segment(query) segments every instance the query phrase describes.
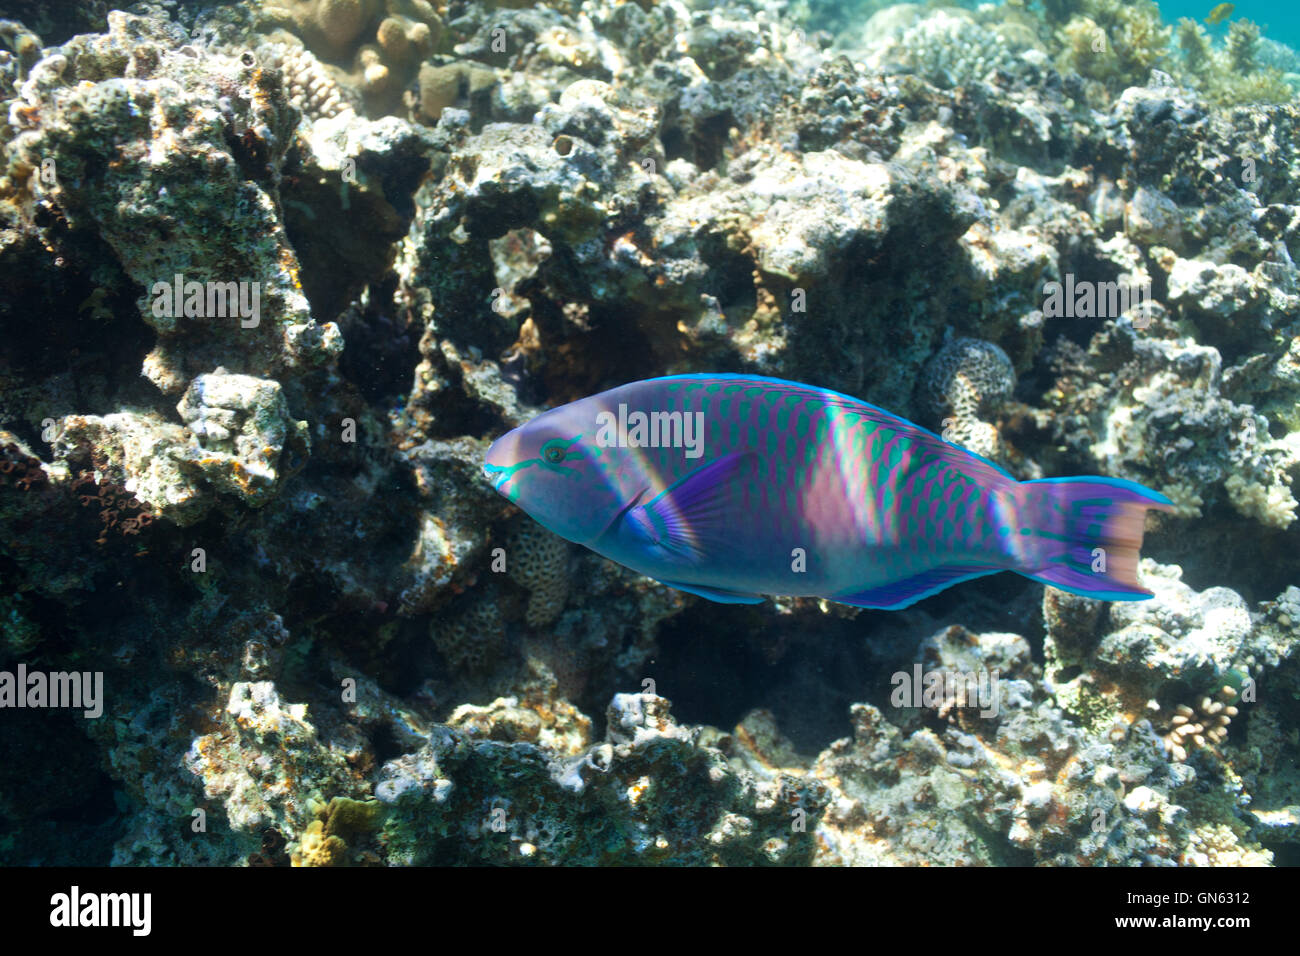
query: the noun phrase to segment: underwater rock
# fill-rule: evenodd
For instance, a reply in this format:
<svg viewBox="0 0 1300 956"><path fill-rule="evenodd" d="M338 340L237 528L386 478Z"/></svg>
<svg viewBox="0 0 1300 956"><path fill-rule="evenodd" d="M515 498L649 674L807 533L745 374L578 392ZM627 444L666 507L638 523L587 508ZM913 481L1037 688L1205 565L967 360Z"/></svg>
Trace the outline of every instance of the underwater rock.
<svg viewBox="0 0 1300 956"><path fill-rule="evenodd" d="M538 719L521 716L516 702L502 700L485 712L460 711L463 729L436 729L427 748L385 764L375 795L391 807L384 833L392 861L401 863L468 862L567 864L597 863L792 864L808 861L813 849L811 824L825 803L821 783L780 775L768 783L730 766L720 751L698 742L699 731L678 726L668 714L668 701L650 694L618 694L609 707L605 740L572 754L573 744L547 739L537 730Z"/></svg>
<svg viewBox="0 0 1300 956"><path fill-rule="evenodd" d="M180 394L195 375L219 366L271 376L330 362L341 346L332 324L317 329L297 282L295 260L271 195L298 118L277 82L239 59L216 54L200 57L170 27L114 10L108 34L83 36L45 53L10 108L19 132L6 146L10 162L57 171L50 181L30 179L36 194L60 208L71 226L98 231L130 277L148 293L139 301L141 316L159 336L144 364L144 374L165 393ZM214 232L224 237L218 246L210 241Z"/></svg>
<svg viewBox="0 0 1300 956"><path fill-rule="evenodd" d="M219 367L214 373L196 376L176 408L199 447L189 449L184 460L203 474L204 479L223 491L234 493L253 506L263 504L272 493L281 476L278 461L287 444L296 444L302 457L308 453L307 423L294 421L290 416L279 383L243 375L234 375Z"/></svg>
<svg viewBox="0 0 1300 956"><path fill-rule="evenodd" d="M125 409L120 412L104 416L69 416L60 423L60 439L56 446L56 456L64 456L76 449L93 449L98 459L97 467L127 488L163 516L181 525L189 524L206 513L211 504L200 480L188 473L181 463L195 443L192 434L153 411Z"/></svg>
<svg viewBox="0 0 1300 956"><path fill-rule="evenodd" d="M1294 435L1274 440L1255 408L1224 398L1222 361L1219 350L1173 334L1158 339L1141 333L1125 320L1094 336L1088 354L1096 364L1087 374L1089 385L1068 371L1049 395L1059 412L1054 425L1064 441L1104 473L1142 481L1168 495L1183 515L1200 515L1202 506L1221 495L1241 513L1268 525L1285 528L1294 521L1296 505L1292 484L1292 467L1299 447Z"/></svg>
<svg viewBox="0 0 1300 956"><path fill-rule="evenodd" d="M222 729L195 739L185 758L186 770L202 779L206 796L220 802L232 831L250 833L272 826L287 836L307 827L315 815L312 793L325 786L331 793L357 792L357 781L342 750L319 736L315 726L306 719L306 704L283 704L272 682L240 682L232 685ZM312 780L312 788L302 788L299 780Z"/></svg>

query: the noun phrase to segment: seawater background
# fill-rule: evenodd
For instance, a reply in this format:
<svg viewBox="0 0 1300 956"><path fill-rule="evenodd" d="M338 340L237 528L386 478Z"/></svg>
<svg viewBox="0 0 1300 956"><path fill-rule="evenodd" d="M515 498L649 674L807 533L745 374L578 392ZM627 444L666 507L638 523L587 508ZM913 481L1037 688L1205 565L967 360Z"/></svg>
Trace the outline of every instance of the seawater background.
<svg viewBox="0 0 1300 956"><path fill-rule="evenodd" d="M1231 17L1216 26L1204 25L1218 43L1226 35L1231 19L1242 17L1250 18L1260 24L1264 37L1300 49L1300 4L1283 0L1265 3L1237 3ZM1208 0L1166 0L1157 4L1166 23L1176 23L1179 18L1186 17L1202 21L1216 5Z"/></svg>

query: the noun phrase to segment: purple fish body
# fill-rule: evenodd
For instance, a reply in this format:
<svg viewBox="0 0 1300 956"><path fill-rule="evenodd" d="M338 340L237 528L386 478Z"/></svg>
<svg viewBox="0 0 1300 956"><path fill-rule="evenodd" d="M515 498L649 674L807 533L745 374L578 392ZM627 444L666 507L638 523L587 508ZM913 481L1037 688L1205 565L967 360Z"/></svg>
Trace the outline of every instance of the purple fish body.
<svg viewBox="0 0 1300 956"><path fill-rule="evenodd" d="M1147 598L1136 577L1146 509L1171 510L1168 499L1133 482L1097 477L1020 482L979 456L868 403L826 389L765 377L721 374L673 376L631 383L545 412L494 442L483 469L499 491L550 530L667 585L727 603L757 603L765 595L814 596L856 606L899 609L962 580L1009 570L1075 593L1112 601Z"/></svg>

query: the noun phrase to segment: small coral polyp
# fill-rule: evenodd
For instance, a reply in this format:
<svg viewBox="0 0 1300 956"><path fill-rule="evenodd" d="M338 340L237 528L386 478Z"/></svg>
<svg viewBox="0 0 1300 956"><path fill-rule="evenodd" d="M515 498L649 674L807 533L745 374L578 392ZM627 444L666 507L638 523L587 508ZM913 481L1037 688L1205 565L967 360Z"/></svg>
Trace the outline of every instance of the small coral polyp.
<svg viewBox="0 0 1300 956"><path fill-rule="evenodd" d="M319 59L340 68L340 74L358 92L371 116L395 111L402 105L402 94L423 59L436 51L443 32L442 20L434 5L424 0L267 0L260 11L269 25L287 28Z"/></svg>
<svg viewBox="0 0 1300 956"><path fill-rule="evenodd" d="M1231 686L1225 685L1212 697L1202 697L1195 708L1184 704L1177 705L1169 723L1169 729L1162 737L1171 758L1179 762L1187 760L1189 749L1212 747L1226 740L1231 720L1240 712L1235 704L1238 694Z"/></svg>

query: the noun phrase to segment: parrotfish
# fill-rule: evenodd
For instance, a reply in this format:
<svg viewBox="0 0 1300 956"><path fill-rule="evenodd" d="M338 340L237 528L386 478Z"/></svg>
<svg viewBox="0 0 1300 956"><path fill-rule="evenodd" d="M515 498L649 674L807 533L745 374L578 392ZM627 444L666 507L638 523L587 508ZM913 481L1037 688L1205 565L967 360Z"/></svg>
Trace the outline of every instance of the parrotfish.
<svg viewBox="0 0 1300 956"><path fill-rule="evenodd" d="M813 596L860 607L901 609L957 583L1007 570L1076 594L1112 601L1150 598L1136 577L1147 509L1172 510L1169 499L1132 481L1098 476L1018 481L999 466L892 413L832 390L767 377L697 373L634 382L547 411L496 440L487 452L483 471L498 491L551 531L671 587L725 603L759 603L765 595Z"/></svg>

